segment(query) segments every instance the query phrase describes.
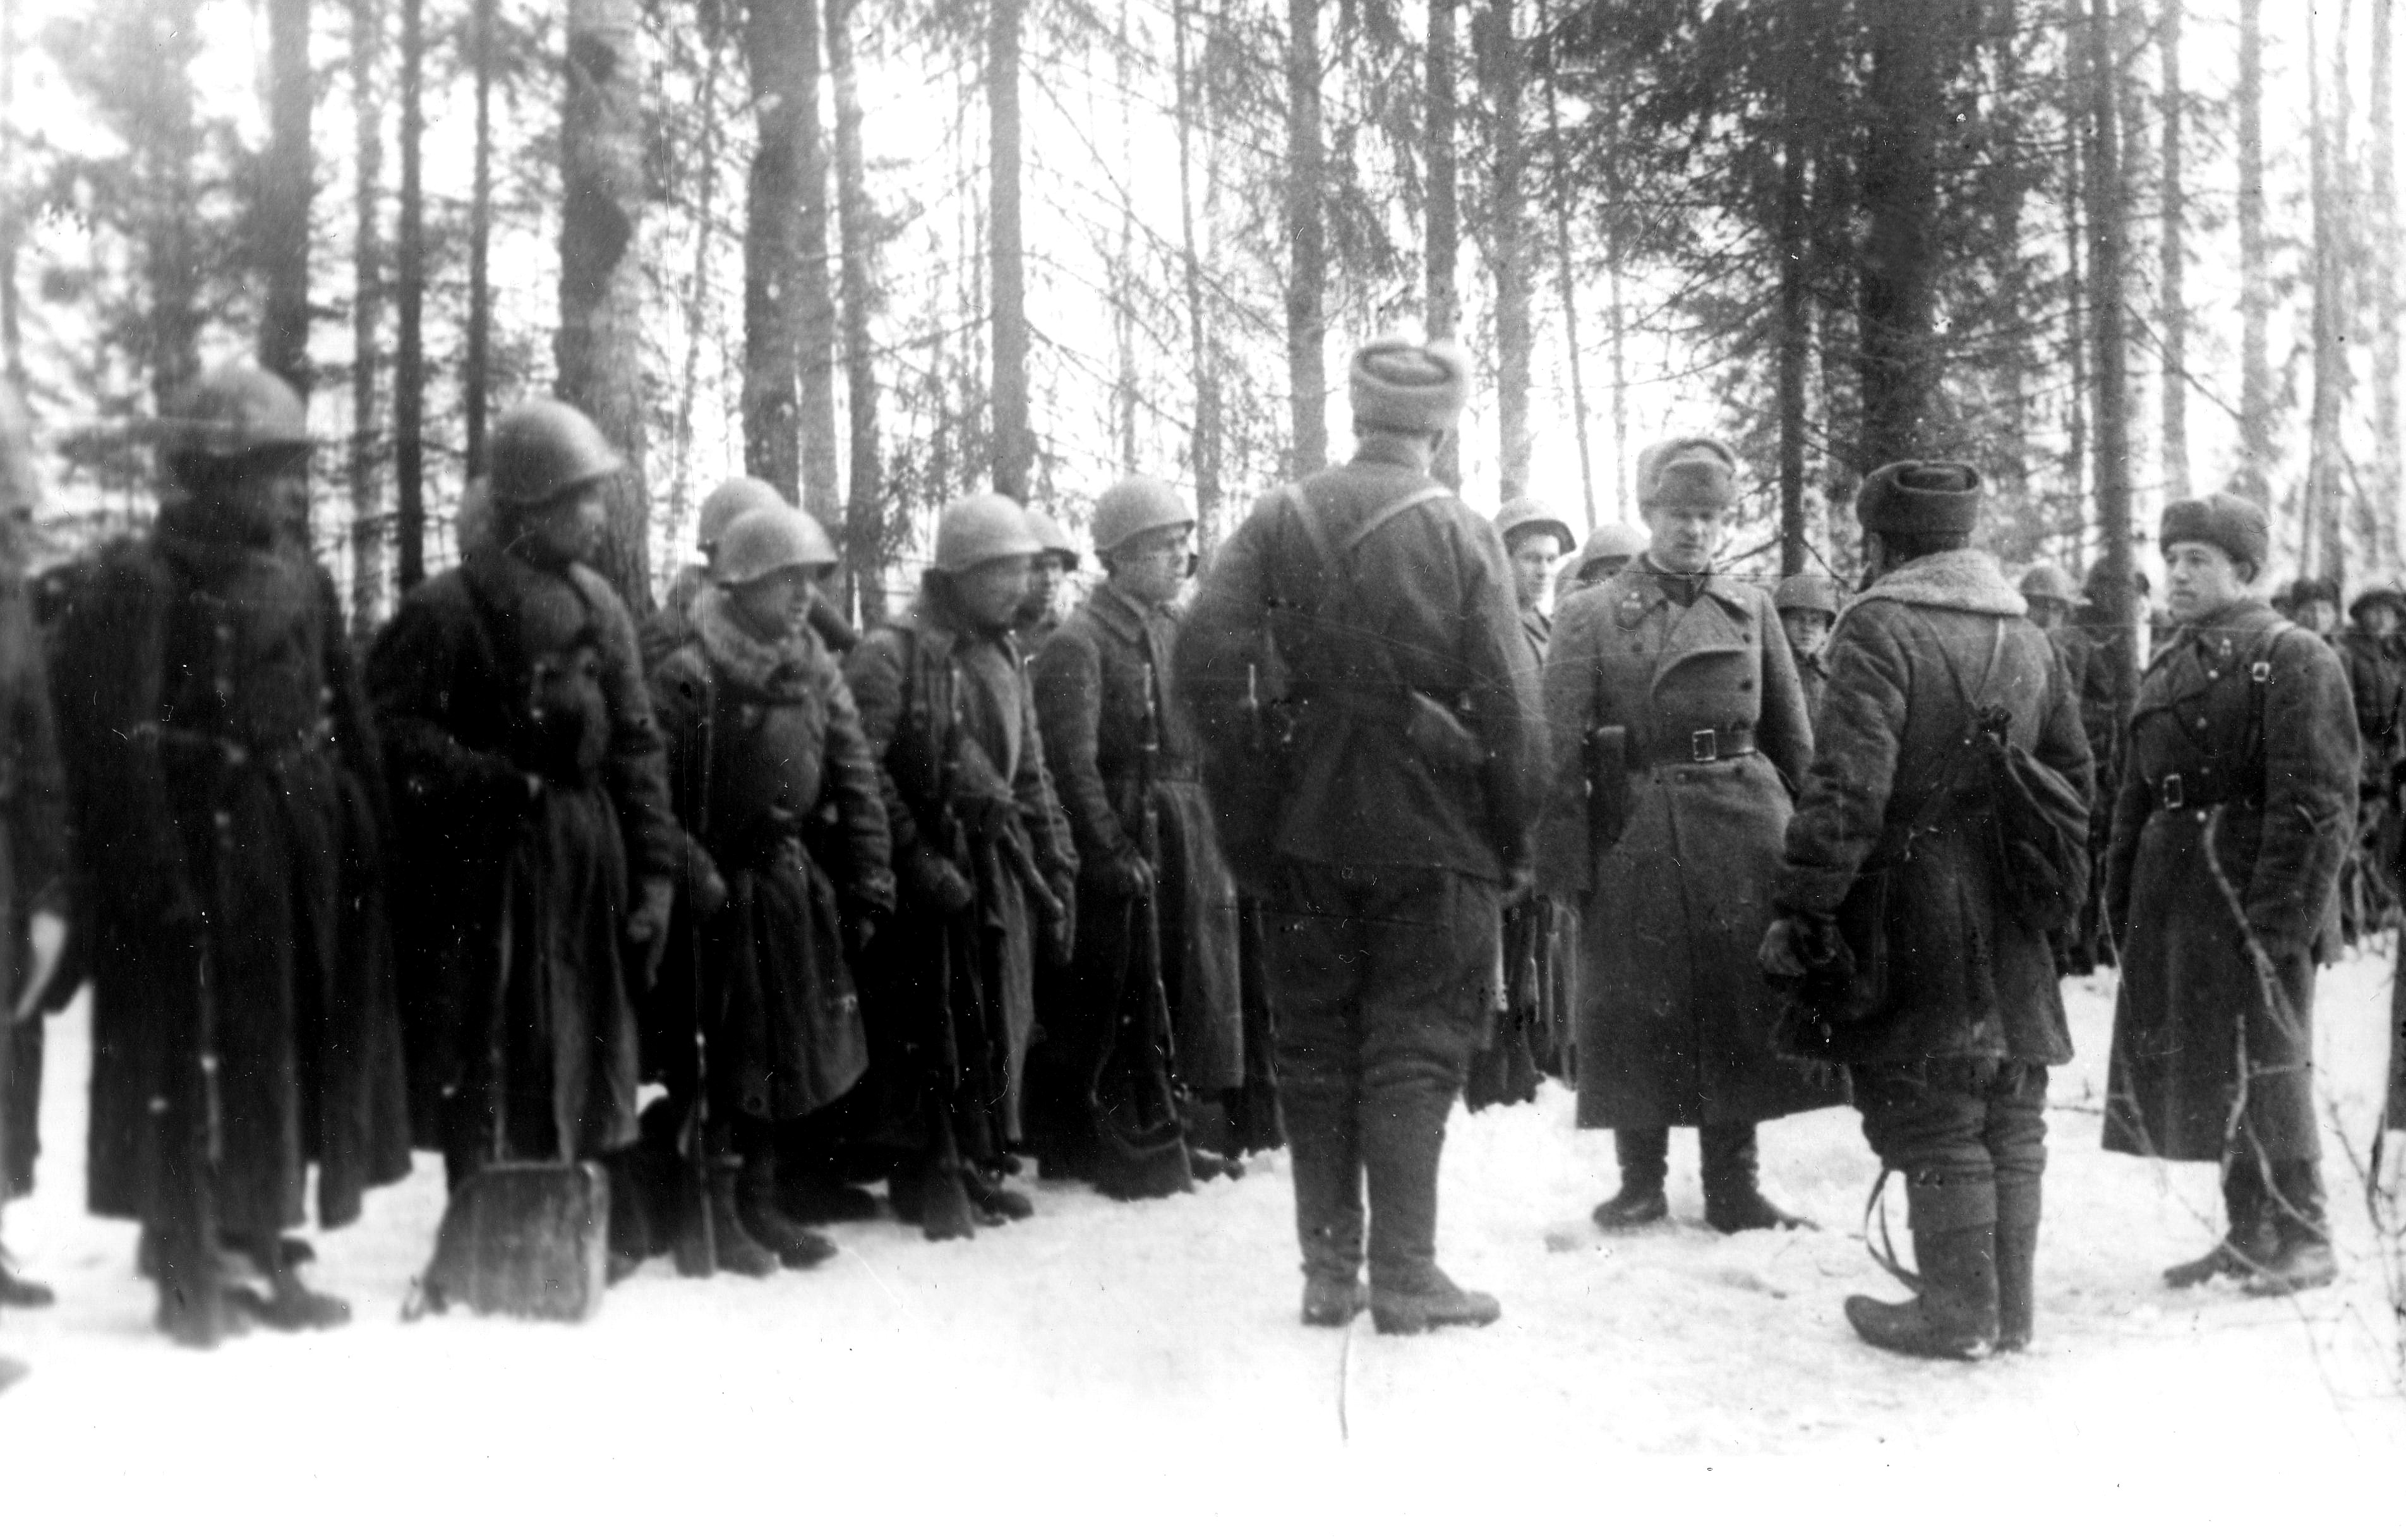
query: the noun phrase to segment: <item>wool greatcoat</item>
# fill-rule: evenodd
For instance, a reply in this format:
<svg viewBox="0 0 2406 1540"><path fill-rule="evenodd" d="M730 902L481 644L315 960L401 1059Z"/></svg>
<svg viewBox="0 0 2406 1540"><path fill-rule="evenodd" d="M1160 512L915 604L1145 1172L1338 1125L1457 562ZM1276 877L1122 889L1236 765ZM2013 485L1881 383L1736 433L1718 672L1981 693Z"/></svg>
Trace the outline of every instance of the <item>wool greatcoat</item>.
<svg viewBox="0 0 2406 1540"><path fill-rule="evenodd" d="M2354 833L2359 748L2355 711L2343 668L2327 643L2247 598L2180 628L2146 668L2130 721L2106 873L2106 911L2123 959L2109 1077L2105 1149L2177 1160L2221 1160L2231 1153L2234 1111L2243 1151L2272 1161L2313 1160L2319 1152L2312 1083L2312 1010L2315 964L2326 959L2339 869ZM2277 998L2268 998L2251 951L2259 948L2278 981Z"/></svg>
<svg viewBox="0 0 2406 1540"><path fill-rule="evenodd" d="M309 1165L316 1164L318 1222L331 1229L357 1219L364 1189L399 1180L410 1170L400 1032L383 912L380 762L330 578L213 508L187 502L162 513L150 535L106 548L59 619L54 650L61 733L92 900L92 1061L87 1181L92 1212L168 1227L191 1222L184 1198L196 1131L211 1121L206 1081L215 1080L216 1177L210 1187L220 1233L260 1240L304 1223Z"/></svg>
<svg viewBox="0 0 2406 1540"><path fill-rule="evenodd" d="M638 1032L633 988L621 963L621 935L638 885L673 880L680 846L671 815L662 749L639 666L635 628L608 582L581 563L552 572L486 543L410 593L373 647L367 676L382 726L402 845L403 902L395 915L411 1040L411 1084L418 1142L444 1148L455 1180L489 1154L497 1095L503 1100L506 1153L522 1160L598 1155L629 1147L637 1137ZM501 1036L502 1085L492 1083L491 1043Z"/></svg>
<svg viewBox="0 0 2406 1540"><path fill-rule="evenodd" d="M1558 614L1544 680L1554 769L1538 853L1539 890L1578 906L1581 957L1578 978L1578 1109L1580 1126L1634 1129L1750 1123L1845 1102L1844 1077L1778 1056L1773 1043L1781 1003L1755 965L1795 784L1811 760L1813 735L1791 653L1768 592L1721 575L1706 578L1691 604L1672 601L1653 567L1641 561L1577 596ZM1624 754L1599 748L1598 728L1621 728ZM1756 752L1727 753L1749 736Z"/></svg>
<svg viewBox="0 0 2406 1540"><path fill-rule="evenodd" d="M1166 607L1140 605L1107 583L1096 587L1056 630L1029 668L1046 754L1081 859L1080 932L1072 969L1080 995L1104 993L1112 960L1131 954L1129 895L1102 891L1097 883L1116 862L1142 853L1156 856L1162 970L1175 1030L1178 1075L1191 1090L1210 1094L1241 1088L1246 1071L1237 887L1215 845L1202 795L1192 721L1167 687L1178 621ZM1158 850L1141 853L1143 741L1149 717L1156 724L1158 750L1152 774L1152 799L1158 825Z"/></svg>
<svg viewBox="0 0 2406 1540"><path fill-rule="evenodd" d="M2073 1053L2048 940L2003 911L1988 778L1961 746L1972 723L1969 697L2011 712L2010 739L2088 796L2092 774L2075 682L2063 669L2059 653L2026 617L2027 603L1986 553L1965 550L1932 554L1889 572L1848 606L1831 639L1832 685L1817 728L1817 752L1787 835L1787 857L1774 899L1782 914L1838 915L1866 873L1886 870L1885 933L1890 959L1888 1002L1873 1018L1843 1027L1830 1043L1784 1042L1789 1051L1854 1064L1959 1059L2062 1065Z"/></svg>
<svg viewBox="0 0 2406 1540"><path fill-rule="evenodd" d="M919 599L901 618L872 632L843 664L886 802L899 900L894 923L880 928L861 980L870 1024L874 1093L886 1119L880 1138L907 1150L931 1151L938 1135L928 1120L948 1114L960 1153L973 1160L994 1158L1020 1139L1021 1074L1034 1028L1033 979L1039 917L998 842L980 831L998 818L1015 821L1042 879L1067 897L1078 868L1066 823L1045 763L1040 730L1014 643L1007 632L979 628L961 614L932 572ZM974 890L966 911L946 912L941 892L961 878Z"/></svg>
<svg viewBox="0 0 2406 1540"><path fill-rule="evenodd" d="M883 914L894 907L886 814L860 717L831 653L806 625L780 642L761 641L743 628L723 590L700 592L691 608L693 636L658 665L651 683L680 819L727 885L727 900L701 927L713 1113L782 1123L815 1112L850 1090L868 1067L868 1044L842 940L842 914ZM649 1011L684 1024L685 1077L690 1082L690 1017L695 990L691 932L681 918Z"/></svg>

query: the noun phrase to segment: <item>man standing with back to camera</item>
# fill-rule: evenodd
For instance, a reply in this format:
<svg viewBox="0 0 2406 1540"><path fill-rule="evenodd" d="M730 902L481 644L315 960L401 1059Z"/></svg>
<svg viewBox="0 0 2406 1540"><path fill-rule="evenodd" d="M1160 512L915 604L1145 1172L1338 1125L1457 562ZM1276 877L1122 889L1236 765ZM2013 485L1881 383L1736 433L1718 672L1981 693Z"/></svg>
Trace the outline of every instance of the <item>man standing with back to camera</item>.
<svg viewBox="0 0 2406 1540"><path fill-rule="evenodd" d="M1543 754L1535 680L1499 537L1429 474L1433 455L1453 428L1468 393L1469 360L1456 346L1387 337L1363 346L1351 365L1355 457L1261 498L1207 579L1175 653L1177 686L1194 711L1205 743L1207 782L1224 847L1241 883L1264 897L1281 1098L1292 1148L1307 1324L1343 1327L1364 1307L1365 1178L1367 1189L1368 1307L1382 1333L1494 1321L1497 1301L1456 1286L1435 1264L1437 1180L1446 1119L1489 1023L1501 901L1524 888L1534 774ZM1265 774L1263 748L1282 744L1276 769Z"/></svg>

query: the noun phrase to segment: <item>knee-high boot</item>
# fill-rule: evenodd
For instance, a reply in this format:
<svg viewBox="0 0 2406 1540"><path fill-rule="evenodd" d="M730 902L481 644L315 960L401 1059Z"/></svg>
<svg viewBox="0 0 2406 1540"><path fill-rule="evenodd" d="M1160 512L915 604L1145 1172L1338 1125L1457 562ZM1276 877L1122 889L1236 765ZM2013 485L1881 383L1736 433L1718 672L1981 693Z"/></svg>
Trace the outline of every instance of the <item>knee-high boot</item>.
<svg viewBox="0 0 2406 1540"><path fill-rule="evenodd" d="M1998 1195L1993 1180L1954 1185L1915 1184L1908 1186L1910 1221L1920 1276L1920 1293L1902 1306L1856 1295L1846 1300L1845 1313L1860 1335L1874 1346L1912 1356L1975 1360L1988 1356L1999 1336L1999 1294L1997 1263Z"/></svg>
<svg viewBox="0 0 2406 1540"><path fill-rule="evenodd" d="M2042 1186L2038 1178L2007 1180L2001 1175L1997 1187L1996 1257L1999 1319L1998 1351L2017 1351L2029 1346L2033 1337L2035 1296L2034 1263L2041 1212Z"/></svg>
<svg viewBox="0 0 2406 1540"><path fill-rule="evenodd" d="M1413 1081L1372 1088L1363 1121L1362 1147L1369 1187L1371 1306L1374 1321L1381 1334L1413 1334L1446 1325L1486 1325L1500 1317L1500 1306L1493 1296L1459 1288L1435 1263L1438 1173L1453 1086Z"/></svg>
<svg viewBox="0 0 2406 1540"><path fill-rule="evenodd" d="M1290 1072L1278 1090L1291 1156L1297 1235L1307 1283L1303 1314L1308 1325L1343 1325L1365 1305L1360 1281L1365 1235L1364 1163L1352 1089Z"/></svg>

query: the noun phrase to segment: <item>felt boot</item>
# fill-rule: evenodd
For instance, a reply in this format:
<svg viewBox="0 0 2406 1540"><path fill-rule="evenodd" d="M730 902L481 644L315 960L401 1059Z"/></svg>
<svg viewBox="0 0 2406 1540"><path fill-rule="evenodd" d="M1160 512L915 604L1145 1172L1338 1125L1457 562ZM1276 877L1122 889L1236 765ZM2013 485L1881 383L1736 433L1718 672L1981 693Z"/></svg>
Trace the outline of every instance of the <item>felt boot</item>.
<svg viewBox="0 0 2406 1540"><path fill-rule="evenodd" d="M1997 1189L1996 1267L1998 1283L1999 1326L1997 1350L2017 1351L2027 1348L2033 1339L2035 1297L2034 1267L2041 1203L2041 1186L2036 1180L2000 1180Z"/></svg>
<svg viewBox="0 0 2406 1540"><path fill-rule="evenodd" d="M1847 1321L1864 1340L1884 1349L1918 1357L1971 1360L1984 1359L1996 1348L1999 1333L1999 1298L1996 1256L1997 1206L1993 1183L1950 1186L1912 1186L1907 1189L1920 1283L1917 1299L1895 1305L1862 1296L1848 1297L1844 1307Z"/></svg>

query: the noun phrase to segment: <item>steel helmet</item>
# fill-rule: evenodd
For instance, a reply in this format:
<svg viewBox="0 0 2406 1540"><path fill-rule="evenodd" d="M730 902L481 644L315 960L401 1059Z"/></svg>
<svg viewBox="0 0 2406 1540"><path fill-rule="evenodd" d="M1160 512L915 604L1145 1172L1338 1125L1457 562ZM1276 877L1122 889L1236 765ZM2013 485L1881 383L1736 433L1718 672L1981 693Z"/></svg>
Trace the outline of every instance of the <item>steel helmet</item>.
<svg viewBox="0 0 2406 1540"><path fill-rule="evenodd" d="M2364 589L2348 604L2347 613L2351 619L2362 624L2366 611L2375 605L2387 604L2398 612L2401 620L2406 620L2406 595L2396 586L2378 585Z"/></svg>
<svg viewBox="0 0 2406 1540"><path fill-rule="evenodd" d="M205 372L184 391L162 424L161 451L169 468L191 459L227 461L256 453L306 449L311 444L303 403L291 387L274 374L248 362L234 362Z"/></svg>
<svg viewBox="0 0 2406 1540"><path fill-rule="evenodd" d="M1000 493L989 491L964 495L947 505L939 518L932 566L944 573L960 573L987 561L1012 557L1040 555L1046 548L1020 504Z"/></svg>
<svg viewBox="0 0 2406 1540"><path fill-rule="evenodd" d="M623 460L590 418L573 406L554 399L536 398L509 408L496 422L490 440L488 460L492 498L497 504L517 507L540 505L573 488L613 474L622 468Z"/></svg>
<svg viewBox="0 0 2406 1540"><path fill-rule="evenodd" d="M1631 559L1646 551L1651 543L1646 532L1635 527L1620 523L1599 524L1592 531L1579 552L1575 570L1582 576L1592 564L1612 558Z"/></svg>
<svg viewBox="0 0 2406 1540"><path fill-rule="evenodd" d="M1196 520L1179 494L1170 485L1153 477L1138 475L1124 478L1104 491L1096 502L1093 522L1094 545L1098 555L1111 553L1137 536L1156 530L1194 527Z"/></svg>
<svg viewBox="0 0 2406 1540"><path fill-rule="evenodd" d="M1035 507L1023 508L1023 516L1041 546L1040 554L1060 558L1065 570L1077 568L1081 561L1081 557L1063 526L1047 513Z"/></svg>
<svg viewBox="0 0 2406 1540"><path fill-rule="evenodd" d="M713 558L712 580L728 586L748 583L790 567L830 567L839 559L834 545L814 518L780 502L748 510L729 524Z"/></svg>
<svg viewBox="0 0 2406 1540"><path fill-rule="evenodd" d="M1508 550L1515 534L1524 531L1554 533L1559 539L1564 554L1577 550L1578 542L1567 522L1558 516L1539 499L1524 496L1507 502L1495 516L1494 523L1498 534Z"/></svg>
<svg viewBox="0 0 2406 1540"><path fill-rule="evenodd" d="M31 420L19 391L4 379L0 379L0 516L26 513L41 505L42 488L35 459Z"/></svg>
<svg viewBox="0 0 2406 1540"><path fill-rule="evenodd" d="M2038 563L2024 573L2018 585L2019 590L2026 600L2056 602L2069 607L2079 603L2080 594L2069 576L2060 568L2049 563Z"/></svg>
<svg viewBox="0 0 2406 1540"><path fill-rule="evenodd" d="M1838 585L1825 574L1808 572L1796 573L1784 578L1776 586L1774 597L1775 608L1780 612L1797 611L1815 612L1834 616L1839 613L1841 603Z"/></svg>
<svg viewBox="0 0 2406 1540"><path fill-rule="evenodd" d="M759 508L776 508L791 506L772 485L757 477L740 476L721 484L705 498L699 514L697 544L705 553L719 544L733 522L743 515Z"/></svg>

